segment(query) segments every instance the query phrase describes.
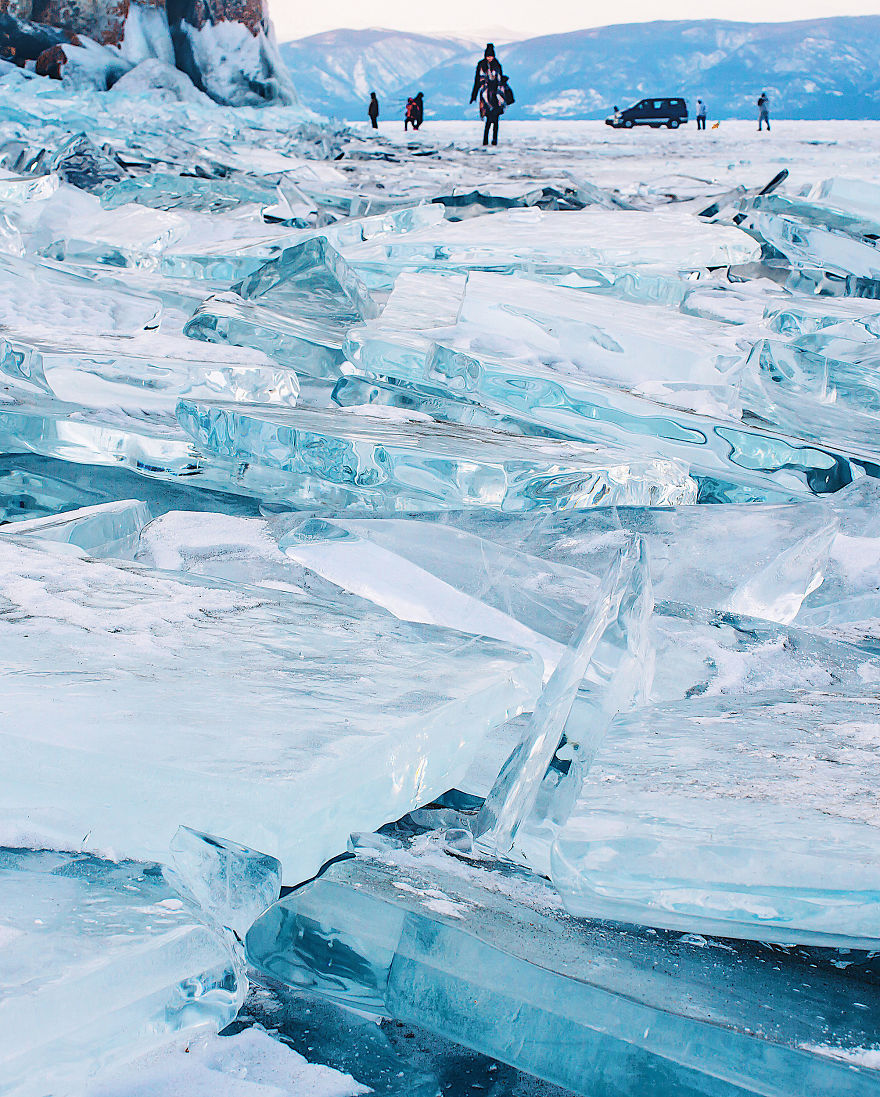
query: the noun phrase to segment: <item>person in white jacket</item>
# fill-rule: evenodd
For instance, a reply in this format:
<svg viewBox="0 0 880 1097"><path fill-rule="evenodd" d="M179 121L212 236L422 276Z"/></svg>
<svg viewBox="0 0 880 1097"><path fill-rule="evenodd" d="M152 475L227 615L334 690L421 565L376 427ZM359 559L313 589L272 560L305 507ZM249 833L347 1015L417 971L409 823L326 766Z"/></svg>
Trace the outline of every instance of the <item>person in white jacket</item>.
<svg viewBox="0 0 880 1097"><path fill-rule="evenodd" d="M707 107L702 99L698 99L697 102L696 117L698 130L706 130L707 111Z"/></svg>

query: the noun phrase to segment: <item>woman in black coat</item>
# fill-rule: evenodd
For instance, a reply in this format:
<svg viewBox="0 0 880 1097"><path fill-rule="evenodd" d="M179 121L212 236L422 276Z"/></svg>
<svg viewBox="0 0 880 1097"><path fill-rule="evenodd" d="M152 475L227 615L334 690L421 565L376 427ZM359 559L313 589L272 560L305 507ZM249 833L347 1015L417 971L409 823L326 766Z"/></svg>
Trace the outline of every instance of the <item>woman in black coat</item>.
<svg viewBox="0 0 880 1097"><path fill-rule="evenodd" d="M484 52L484 57L477 63L474 84L470 100L471 104L479 97L480 117L485 120L483 144L488 146L490 127L493 131L492 145L497 145L499 120L505 106L504 78L502 68L495 55L494 44L488 43Z"/></svg>

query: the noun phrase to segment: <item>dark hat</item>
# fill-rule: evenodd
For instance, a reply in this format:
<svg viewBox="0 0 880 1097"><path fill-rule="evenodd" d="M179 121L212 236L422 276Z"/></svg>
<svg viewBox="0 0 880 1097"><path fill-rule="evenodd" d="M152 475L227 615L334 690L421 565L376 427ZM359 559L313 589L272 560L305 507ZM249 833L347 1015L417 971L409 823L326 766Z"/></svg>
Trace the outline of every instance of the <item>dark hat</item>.
<svg viewBox="0 0 880 1097"><path fill-rule="evenodd" d="M487 43L484 53L484 56L495 55L495 48L493 43Z"/></svg>

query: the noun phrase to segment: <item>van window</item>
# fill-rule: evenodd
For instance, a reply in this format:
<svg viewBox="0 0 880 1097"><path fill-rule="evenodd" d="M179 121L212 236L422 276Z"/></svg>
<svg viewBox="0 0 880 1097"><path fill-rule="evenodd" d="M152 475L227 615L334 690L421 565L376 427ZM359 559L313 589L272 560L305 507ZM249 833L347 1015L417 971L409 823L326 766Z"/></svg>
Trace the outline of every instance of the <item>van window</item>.
<svg viewBox="0 0 880 1097"><path fill-rule="evenodd" d="M654 110L661 110L663 106L663 100L657 100L653 102L653 106Z"/></svg>

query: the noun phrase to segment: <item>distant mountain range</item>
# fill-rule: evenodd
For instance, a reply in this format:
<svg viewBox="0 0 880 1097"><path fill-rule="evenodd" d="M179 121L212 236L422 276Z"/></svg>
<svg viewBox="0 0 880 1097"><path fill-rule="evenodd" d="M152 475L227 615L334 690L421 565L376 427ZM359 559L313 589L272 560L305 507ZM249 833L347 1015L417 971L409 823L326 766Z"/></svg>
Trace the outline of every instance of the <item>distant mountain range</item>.
<svg viewBox="0 0 880 1097"><path fill-rule="evenodd" d="M659 22L609 26L495 45L518 99L510 116L526 119L596 119L606 117L614 104L624 107L645 96L684 95L692 108L698 95L704 99L713 118L754 117L756 100L762 89L769 93L773 117L808 119L880 119L880 16L859 16L781 23L752 24L716 20ZM475 109L468 104L474 71L484 43L384 30L337 30L284 44L281 49L304 103L323 114L346 119L363 119L370 90L378 92L384 118L401 117L406 96L424 91L428 118L459 119L472 117Z"/></svg>

